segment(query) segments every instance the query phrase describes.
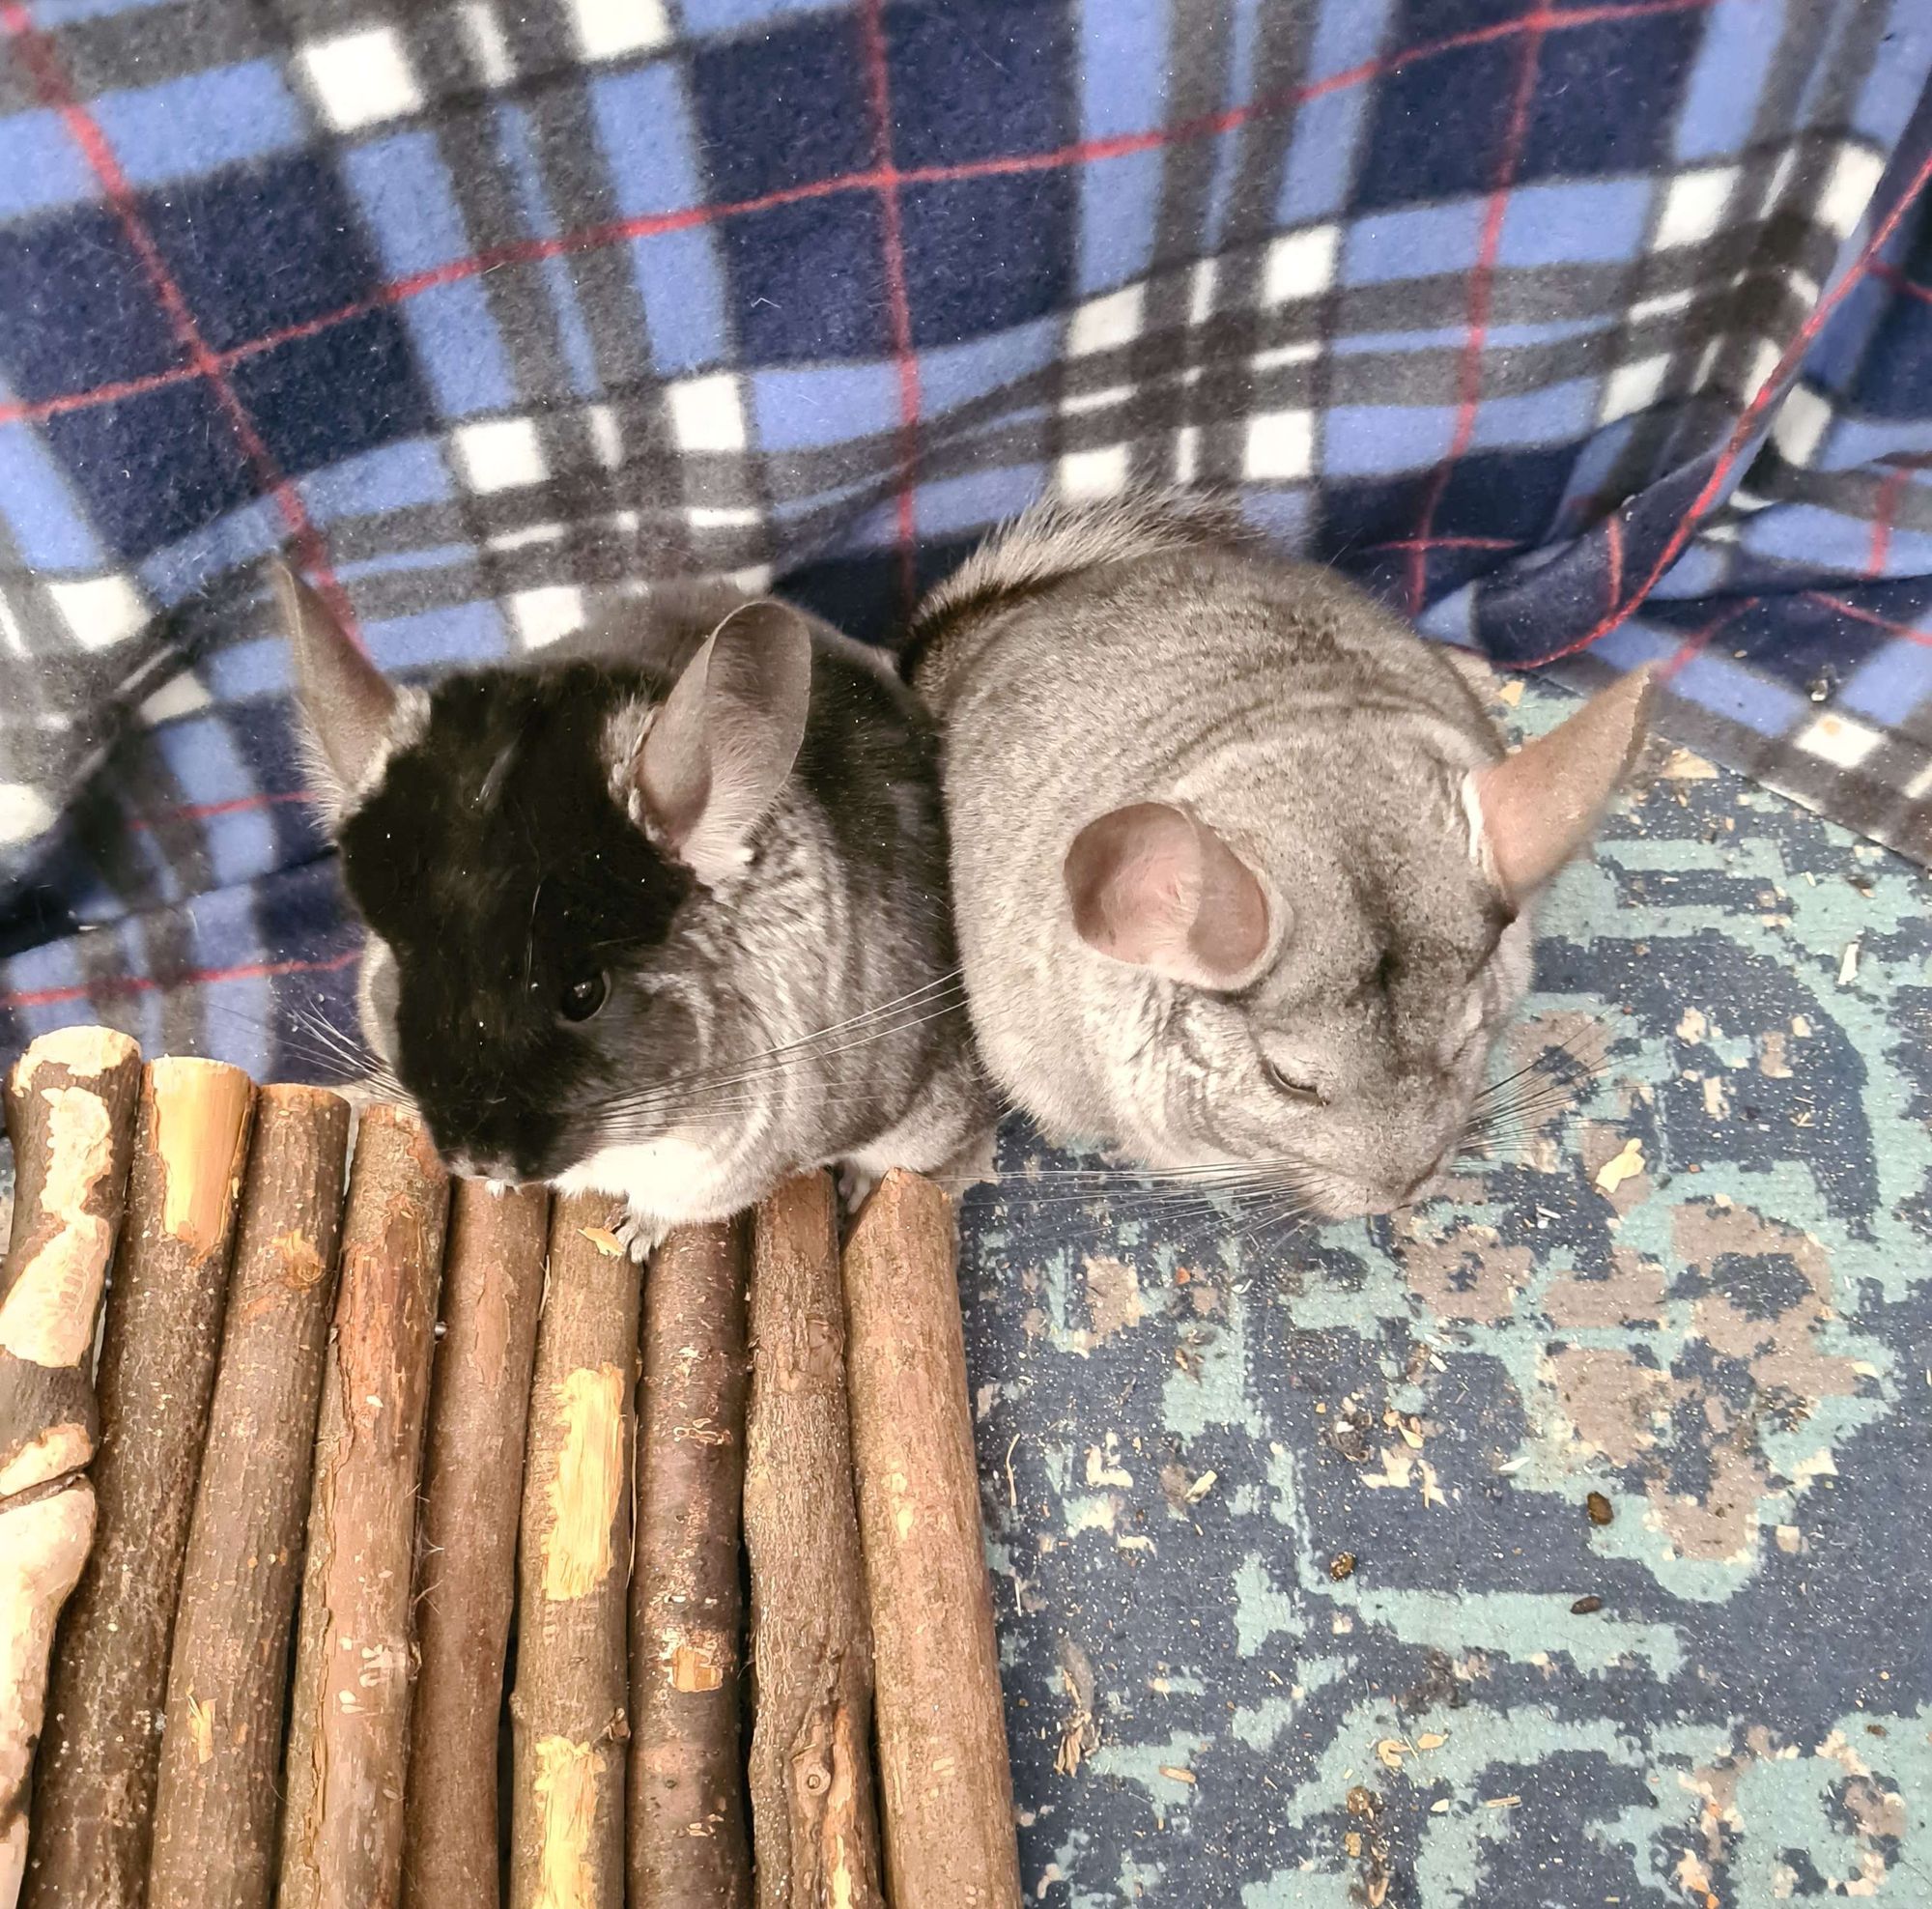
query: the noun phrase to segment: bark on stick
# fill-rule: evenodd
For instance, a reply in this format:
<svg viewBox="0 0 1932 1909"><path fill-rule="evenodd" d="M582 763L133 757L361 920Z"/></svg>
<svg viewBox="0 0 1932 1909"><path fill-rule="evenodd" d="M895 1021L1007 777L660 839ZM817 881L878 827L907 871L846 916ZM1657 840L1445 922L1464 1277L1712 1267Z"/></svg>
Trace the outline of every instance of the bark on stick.
<svg viewBox="0 0 1932 1909"><path fill-rule="evenodd" d="M545 1188L531 1186L505 1192L468 1179L455 1183L442 1286L443 1336L439 1350L431 1400L417 1599L420 1668L412 1717L403 1900L414 1909L495 1909L499 1899L498 1728L515 1588L516 1553L535 1338L544 1279L550 1199Z"/></svg>
<svg viewBox="0 0 1932 1909"><path fill-rule="evenodd" d="M99 1509L94 1549L63 1625L39 1768L25 1898L31 1909L111 1909L142 1902L147 1874L170 1642L220 1339L236 1214L246 1156L254 1088L242 1070L203 1059L156 1059L143 1071L125 1232L115 1268L98 1382L102 1432L93 1475Z"/></svg>
<svg viewBox="0 0 1932 1909"><path fill-rule="evenodd" d="M743 1687L741 1547L746 1381L743 1228L735 1223L674 1230L652 1260L646 1290L638 1455L639 1525L631 1609L631 1679L634 1730L630 1760L629 1858L631 1909L748 1909L752 1895L740 1725Z"/></svg>
<svg viewBox="0 0 1932 1909"><path fill-rule="evenodd" d="M622 1909L624 1891L624 1782L627 1714L626 1616L632 1524L631 1465L639 1296L639 1272L606 1224L611 1203L607 1196L579 1194L553 1203L548 1289L538 1334L523 1496L512 1797L512 1909Z"/></svg>
<svg viewBox="0 0 1932 1909"><path fill-rule="evenodd" d="M97 1448L98 1417L91 1370L99 1300L123 1214L139 1075L139 1052L126 1037L102 1028L79 1027L49 1034L33 1042L9 1073L5 1112L16 1173L12 1238L0 1274L0 1909L15 1909L25 1872L31 1765L42 1733L53 1627L85 1564L95 1524L95 1493L79 1473Z"/></svg>
<svg viewBox="0 0 1932 1909"><path fill-rule="evenodd" d="M147 1909L266 1909L272 1896L284 1704L340 1225L349 1128L349 1106L337 1094L303 1086L270 1086L259 1094L221 1348L173 1638Z"/></svg>
<svg viewBox="0 0 1932 1909"><path fill-rule="evenodd" d="M29 1836L28 1786L36 1742L42 1728L47 1670L57 1617L83 1570L94 1529L96 1497L86 1478L74 1475L66 1481L14 1496L0 1511L0 1779L8 1797L7 1818L0 1832L0 1909L14 1909L20 1897Z"/></svg>
<svg viewBox="0 0 1932 1909"><path fill-rule="evenodd" d="M41 1037L11 1069L6 1091L6 1125L14 1151L15 1182L12 1236L0 1280L0 1503L85 1467L98 1443L98 1415L91 1369L99 1302L124 1210L140 1069L138 1050L128 1038L104 1028L77 1027Z"/></svg>
<svg viewBox="0 0 1932 1909"><path fill-rule="evenodd" d="M395 1909L400 1892L412 1670L411 1607L416 1502L448 1194L447 1182L423 1123L406 1108L378 1104L360 1117L343 1229L333 1339L325 1364L285 1777L278 1909Z"/></svg>
<svg viewBox="0 0 1932 1909"><path fill-rule="evenodd" d="M838 1274L837 1208L830 1178L820 1172L790 1181L759 1207L753 1217L748 1322L752 1367L747 1427L744 1517L751 1574L755 1711L749 1768L757 1909L883 1909L869 1752L872 1673L854 1499L845 1385L845 1333Z"/></svg>
<svg viewBox="0 0 1932 1909"><path fill-rule="evenodd" d="M844 1255L852 1433L877 1680L876 1713L887 1875L895 1909L1018 1909L1020 1891L1010 1779L955 1274L956 1239L951 1200L932 1182L896 1169L883 1180L857 1220Z"/></svg>

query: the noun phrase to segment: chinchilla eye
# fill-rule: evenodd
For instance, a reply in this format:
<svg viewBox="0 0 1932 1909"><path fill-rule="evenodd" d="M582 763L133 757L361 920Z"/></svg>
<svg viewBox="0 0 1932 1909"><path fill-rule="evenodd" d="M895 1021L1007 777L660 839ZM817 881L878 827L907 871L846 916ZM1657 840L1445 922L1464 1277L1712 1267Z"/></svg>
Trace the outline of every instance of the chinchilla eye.
<svg viewBox="0 0 1932 1909"><path fill-rule="evenodd" d="M592 971L575 977L565 983L559 1002L559 1011L565 1019L575 1022L584 1022L595 1016L605 1004L609 993L607 977L602 971Z"/></svg>
<svg viewBox="0 0 1932 1909"><path fill-rule="evenodd" d="M1295 1077L1271 1061L1264 1059L1264 1070L1271 1086L1286 1097L1295 1101L1311 1105L1321 1104L1322 1097L1319 1088L1313 1084Z"/></svg>

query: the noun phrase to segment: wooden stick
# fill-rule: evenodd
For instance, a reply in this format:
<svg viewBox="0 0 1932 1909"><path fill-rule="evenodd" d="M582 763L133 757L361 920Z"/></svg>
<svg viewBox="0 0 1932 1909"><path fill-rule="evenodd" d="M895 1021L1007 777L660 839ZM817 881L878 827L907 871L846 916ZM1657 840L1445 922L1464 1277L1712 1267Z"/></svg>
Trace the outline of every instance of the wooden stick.
<svg viewBox="0 0 1932 1909"><path fill-rule="evenodd" d="M173 1639L147 1901L151 1909L267 1909L273 1890L283 1712L340 1224L349 1123L348 1103L332 1092L302 1086L270 1086L259 1094L220 1356Z"/></svg>
<svg viewBox="0 0 1932 1909"><path fill-rule="evenodd" d="M393 1909L399 1896L412 1675L411 1600L416 1502L447 1202L447 1182L423 1123L404 1107L376 1104L361 1115L343 1230L333 1345L326 1365L318 1428L285 1784L278 1909Z"/></svg>
<svg viewBox="0 0 1932 1909"><path fill-rule="evenodd" d="M638 1454L639 1527L631 1607L631 1676L634 1727L629 1779L630 1909L750 1909L751 1878L740 1737L742 1649L741 1533L746 1381L743 1238L739 1226L721 1224L673 1231L654 1257L647 1286Z"/></svg>
<svg viewBox="0 0 1932 1909"><path fill-rule="evenodd" d="M84 1568L94 1530L96 1502L91 1483L77 1474L62 1483L14 1496L0 1512L0 1785L4 1785L8 1811L0 1833L0 1909L14 1909L19 1899L28 1851L28 1781L43 1719L47 1669L57 1617Z"/></svg>
<svg viewBox="0 0 1932 1909"><path fill-rule="evenodd" d="M255 1089L242 1070L210 1060L156 1059L144 1070L128 1197L129 1223L117 1260L98 1383L103 1437L93 1473L99 1507L95 1548L64 1622L37 1778L39 1792L24 1898L31 1909L117 1909L141 1903L146 1881L170 1641L221 1332L234 1228Z"/></svg>
<svg viewBox="0 0 1932 1909"><path fill-rule="evenodd" d="M417 1600L421 1666L412 1718L403 1900L417 1909L495 1909L499 1899L498 1732L512 1610L526 1432L547 1242L549 1194L539 1185L505 1192L475 1180L456 1182L443 1275L443 1337L439 1351L431 1401Z"/></svg>
<svg viewBox="0 0 1932 1909"><path fill-rule="evenodd" d="M16 1062L6 1084L6 1123L16 1167L12 1237L0 1281L0 1502L86 1466L98 1442L98 1415L90 1368L101 1292L125 1206L139 1071L139 1052L128 1038L102 1027L60 1030L36 1040Z"/></svg>
<svg viewBox="0 0 1932 1909"><path fill-rule="evenodd" d="M753 1357L747 1431L744 1524L750 1562L756 1706L749 1769L758 1909L882 1909L869 1745L873 1674L854 1504L844 1370L845 1331L838 1281L837 1208L830 1179L819 1173L793 1180L764 1202L754 1214L748 1323Z"/></svg>
<svg viewBox="0 0 1932 1909"><path fill-rule="evenodd" d="M549 1289L538 1335L522 1512L519 1637L513 1717L511 1901L514 1909L622 1909L624 1883L624 1746L628 1738L626 1655L627 1569L631 1553L632 1402L637 1361L639 1280L637 1269L605 1224L611 1204L606 1195L577 1195L554 1202L551 1230Z"/></svg>
<svg viewBox="0 0 1932 1909"><path fill-rule="evenodd" d="M895 1909L1018 1909L1020 1890L1010 1778L955 1273L956 1240L951 1199L927 1181L896 1169L886 1177L857 1219L843 1261L850 1351L851 1425L877 1675L876 1711L888 1877Z"/></svg>
<svg viewBox="0 0 1932 1909"><path fill-rule="evenodd" d="M33 1042L9 1073L4 1109L16 1170L12 1235L0 1279L0 1909L15 1909L27 1859L29 1777L42 1727L54 1624L82 1571L95 1526L96 1496L79 1472L97 1449L98 1415L90 1370L101 1292L124 1211L139 1069L139 1052L128 1038L100 1027L59 1030Z"/></svg>

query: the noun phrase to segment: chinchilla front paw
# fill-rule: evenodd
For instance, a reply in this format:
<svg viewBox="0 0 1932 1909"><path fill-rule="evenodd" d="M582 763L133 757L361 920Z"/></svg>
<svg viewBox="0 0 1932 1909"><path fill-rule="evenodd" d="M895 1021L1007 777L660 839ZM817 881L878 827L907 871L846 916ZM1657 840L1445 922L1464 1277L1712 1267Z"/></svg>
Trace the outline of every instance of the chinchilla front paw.
<svg viewBox="0 0 1932 1909"><path fill-rule="evenodd" d="M843 1214L848 1218L854 1217L878 1183L879 1176L847 1160L838 1167L838 1186Z"/></svg>
<svg viewBox="0 0 1932 1909"><path fill-rule="evenodd" d="M645 1264L670 1230L662 1220L626 1206L614 1210L608 1227L619 1241L632 1263L640 1267Z"/></svg>

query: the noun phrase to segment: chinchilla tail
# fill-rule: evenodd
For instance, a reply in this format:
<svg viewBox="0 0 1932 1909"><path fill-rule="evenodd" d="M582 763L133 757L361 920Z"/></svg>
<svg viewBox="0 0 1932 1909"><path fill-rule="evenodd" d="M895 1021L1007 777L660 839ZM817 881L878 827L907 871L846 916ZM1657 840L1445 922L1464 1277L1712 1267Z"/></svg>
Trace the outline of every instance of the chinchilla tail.
<svg viewBox="0 0 1932 1909"><path fill-rule="evenodd" d="M1225 548L1250 540L1234 499L1213 494L1144 490L1099 503L1082 504L1051 499L1037 503L1000 527L920 603L899 661L902 672L936 714L944 714L948 651L954 638L987 614L1039 594L1066 579L1107 564L1193 548Z"/></svg>

